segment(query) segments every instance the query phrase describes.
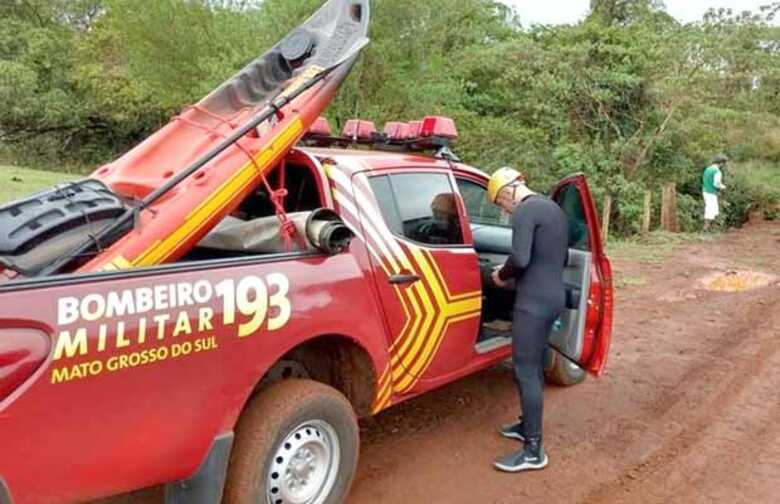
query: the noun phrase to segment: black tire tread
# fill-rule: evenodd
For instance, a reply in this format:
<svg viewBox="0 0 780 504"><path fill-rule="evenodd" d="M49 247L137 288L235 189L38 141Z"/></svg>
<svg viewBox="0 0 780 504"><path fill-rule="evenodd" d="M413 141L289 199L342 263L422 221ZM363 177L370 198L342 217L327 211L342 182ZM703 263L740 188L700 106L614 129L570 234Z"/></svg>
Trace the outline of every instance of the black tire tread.
<svg viewBox="0 0 780 504"><path fill-rule="evenodd" d="M359 445L359 431L353 407L342 394L333 388L311 380L299 379L290 379L275 384L257 393L247 404L236 426L234 447L231 456L223 503L228 504L246 504L265 501L265 478L269 455L282 438L310 412L320 411L333 416L340 425L333 425L339 435L344 434L347 439L342 439L341 450L342 469L328 503L336 504L342 502L350 488L357 464Z"/></svg>

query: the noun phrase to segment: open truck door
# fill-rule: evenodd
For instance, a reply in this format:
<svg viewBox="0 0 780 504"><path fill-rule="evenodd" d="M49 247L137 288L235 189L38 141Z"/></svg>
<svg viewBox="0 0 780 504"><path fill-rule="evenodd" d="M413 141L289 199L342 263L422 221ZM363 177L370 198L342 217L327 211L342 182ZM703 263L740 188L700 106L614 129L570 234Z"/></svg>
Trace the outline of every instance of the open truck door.
<svg viewBox="0 0 780 504"><path fill-rule="evenodd" d="M597 211L584 174L579 173L568 177L559 182L551 194L552 199L563 209L569 219L569 258L564 274L566 289L566 309L555 325L550 336L550 345L567 360L596 376L600 376L604 371L611 338L613 303L613 294L611 266L605 253L600 231Z"/></svg>

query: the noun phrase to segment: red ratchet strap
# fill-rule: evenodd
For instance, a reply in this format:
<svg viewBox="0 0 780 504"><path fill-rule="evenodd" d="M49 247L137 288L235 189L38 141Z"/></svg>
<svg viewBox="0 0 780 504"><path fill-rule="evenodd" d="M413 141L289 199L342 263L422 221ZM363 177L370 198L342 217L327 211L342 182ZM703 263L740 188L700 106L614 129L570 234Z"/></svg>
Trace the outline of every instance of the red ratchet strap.
<svg viewBox="0 0 780 504"><path fill-rule="evenodd" d="M269 183L265 174L249 150L239 140L235 144L247 157L260 175L261 181L268 193L274 206L276 215L280 222L280 233L287 251L291 251L294 237L301 251L306 249L305 242L298 232L294 222L289 219L284 208L285 199L288 194L285 184L285 166L283 161L281 166L280 183L279 189L274 190ZM229 135L217 131L218 127L224 124L228 125L231 129L235 129L239 126L234 121L241 114L241 110L230 118L225 118L209 111L197 105L192 105L185 108L180 115L173 118L193 127L206 131L212 135L218 137L225 138ZM216 126L207 126L183 117L184 113L191 109L195 110L218 121Z"/></svg>

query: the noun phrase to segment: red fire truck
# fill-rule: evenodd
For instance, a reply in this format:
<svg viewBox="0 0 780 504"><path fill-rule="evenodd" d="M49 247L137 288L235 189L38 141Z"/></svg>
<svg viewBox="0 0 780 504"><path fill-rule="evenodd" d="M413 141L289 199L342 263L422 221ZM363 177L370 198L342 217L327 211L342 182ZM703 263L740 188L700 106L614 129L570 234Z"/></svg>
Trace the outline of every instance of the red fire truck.
<svg viewBox="0 0 780 504"><path fill-rule="evenodd" d="M412 138L403 138L411 128L388 124L389 140L382 149L370 122L349 122L343 136L330 140L318 121L306 143L333 143L351 147L301 147L291 150L270 177L278 185L284 166L285 207L293 218L329 208L354 236L342 252L319 249L285 252L269 229L278 227L270 195L261 186L179 262L155 267L65 275L0 284L0 502L27 503L73 502L163 483L175 502L218 502L226 476L225 502L305 503L347 494L359 453L357 420L504 360L510 355L512 288L496 289L488 276L509 254L511 232L486 197L487 174L443 155L434 157L415 150L454 137L450 120L427 117ZM612 322L611 267L602 247L594 205L583 174L563 179L550 195L570 217L570 259L565 272L568 308L553 332L548 379L569 385L582 379L582 368L597 375L604 369Z"/></svg>
<svg viewBox="0 0 780 504"><path fill-rule="evenodd" d="M512 231L486 196L487 174L460 162L450 149L458 134L452 120L435 116L411 123L388 123L380 133L370 121L352 120L336 137L317 115L329 102L365 40L368 0L331 0L303 27L137 148L86 179L0 207L0 504L48 504L78 502L165 483L167 502L307 504L344 501L358 463L358 420L504 360L510 355L513 286L496 287L489 273L509 255ZM601 242L595 208L583 174L564 178L550 194L570 218L570 252L565 274L568 306L551 333L547 378L568 386L604 370L610 342L613 296L610 266Z"/></svg>

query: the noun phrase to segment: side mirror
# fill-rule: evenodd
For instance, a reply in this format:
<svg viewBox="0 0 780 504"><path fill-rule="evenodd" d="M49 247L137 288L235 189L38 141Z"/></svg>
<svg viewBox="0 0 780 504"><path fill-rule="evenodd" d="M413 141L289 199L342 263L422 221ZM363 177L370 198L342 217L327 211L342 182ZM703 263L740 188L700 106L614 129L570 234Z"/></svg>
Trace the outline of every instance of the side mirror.
<svg viewBox="0 0 780 504"><path fill-rule="evenodd" d="M355 235L341 219L339 215L332 210L325 208L320 208L310 213L306 221L305 230L307 241L319 250L330 255L336 255L346 250Z"/></svg>

